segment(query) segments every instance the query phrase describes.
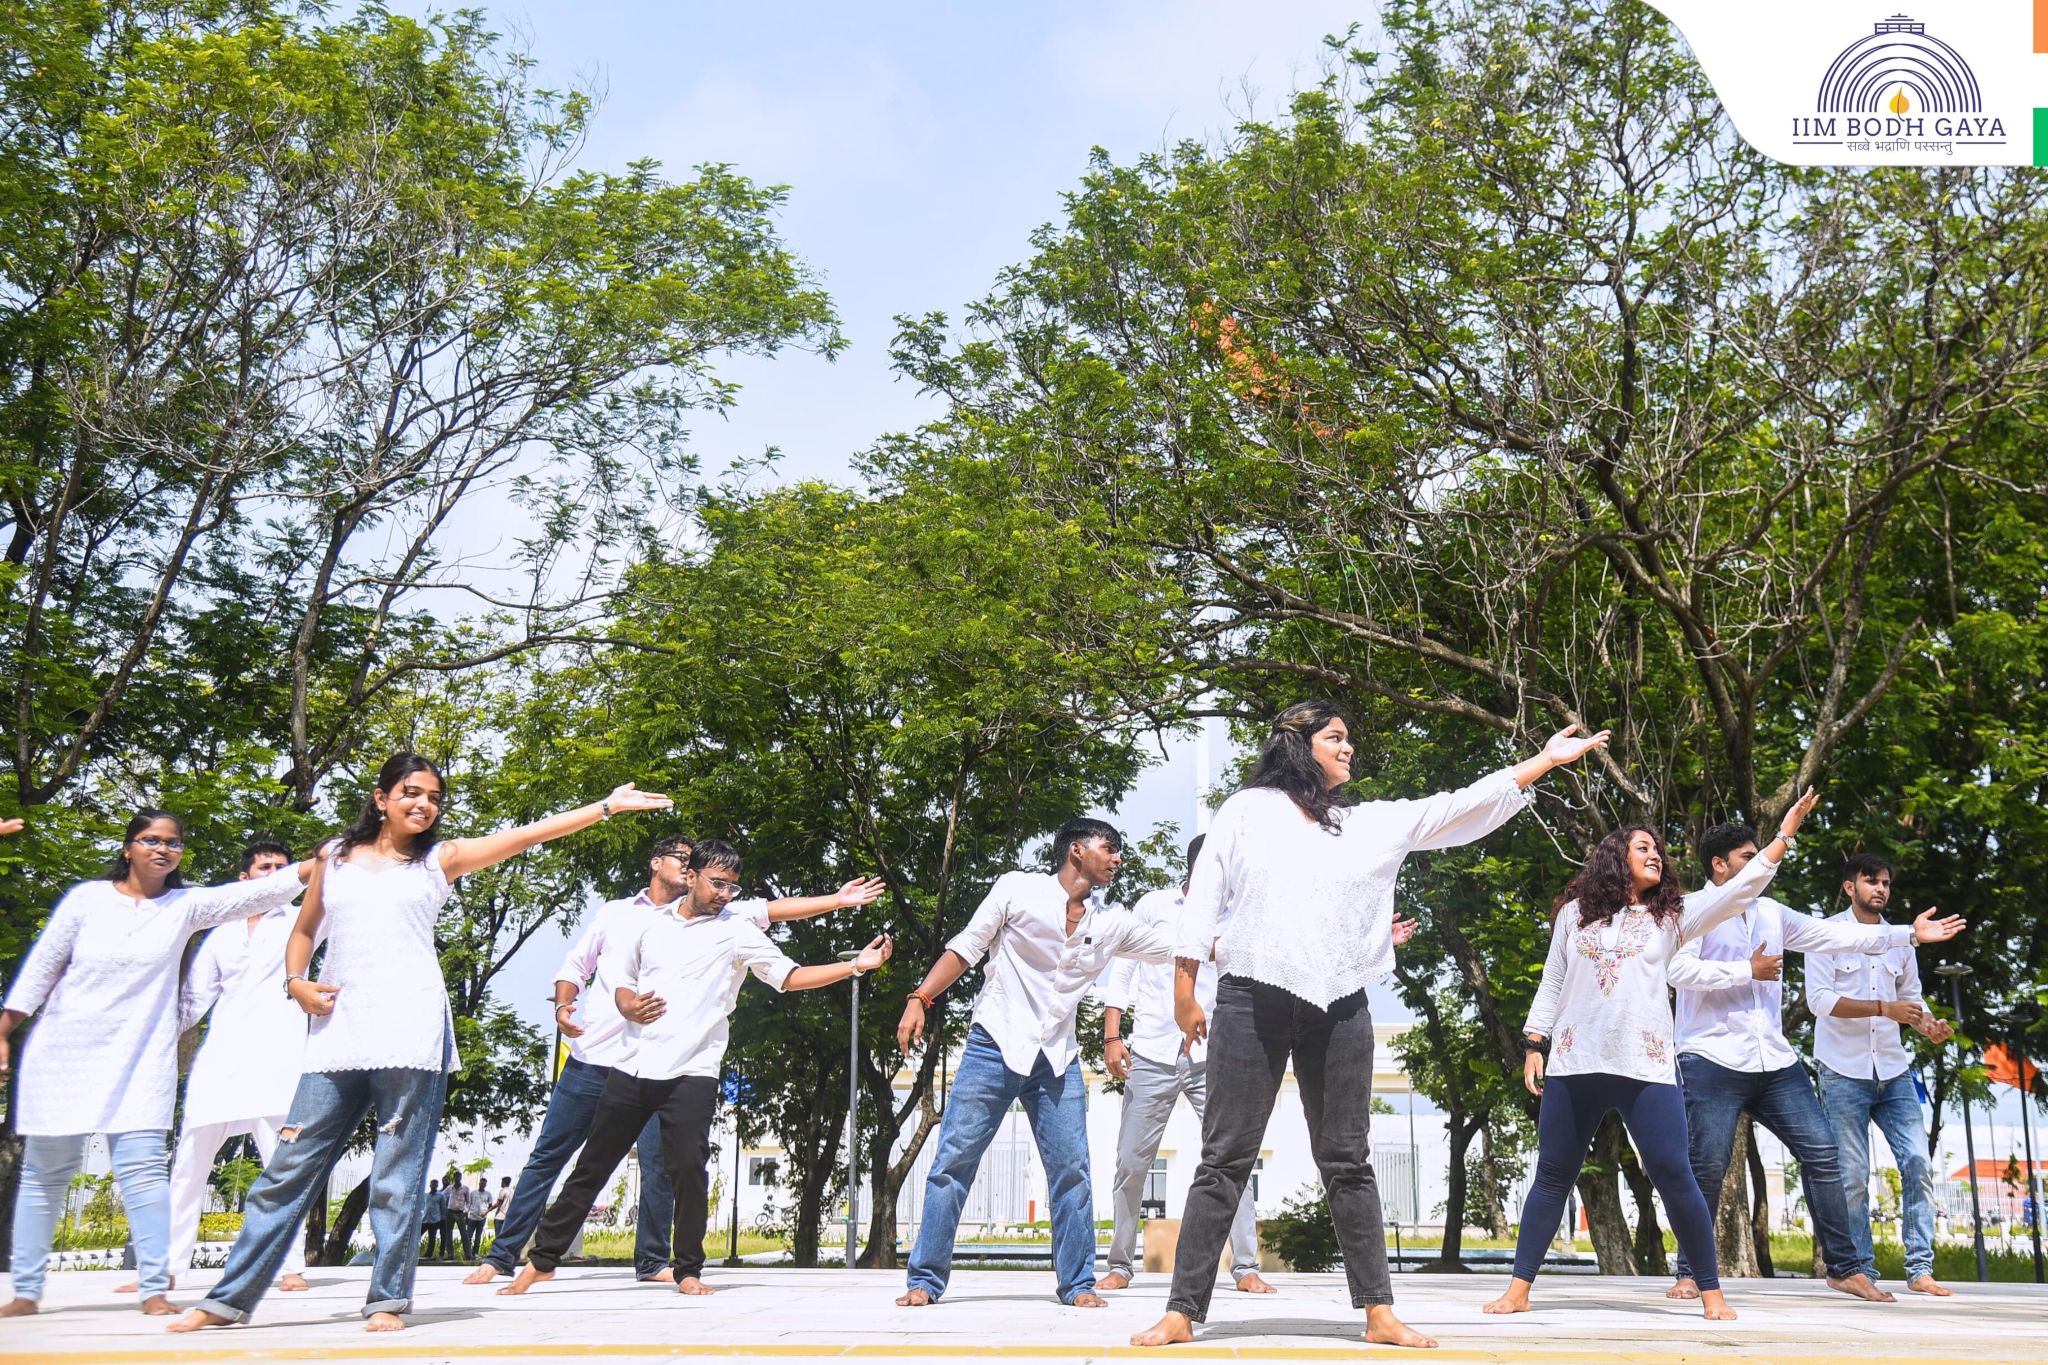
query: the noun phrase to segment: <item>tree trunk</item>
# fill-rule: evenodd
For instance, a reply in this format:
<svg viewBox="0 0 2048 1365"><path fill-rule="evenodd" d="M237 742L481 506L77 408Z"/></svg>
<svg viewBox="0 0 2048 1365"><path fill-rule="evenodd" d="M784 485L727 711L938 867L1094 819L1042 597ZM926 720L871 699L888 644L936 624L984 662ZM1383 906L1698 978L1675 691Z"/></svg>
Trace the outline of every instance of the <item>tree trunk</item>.
<svg viewBox="0 0 2048 1365"><path fill-rule="evenodd" d="M1738 1121L1732 1150L1718 1199L1713 1205L1719 1273L1724 1278L1755 1278L1758 1274L1755 1242L1751 1235L1747 1172L1755 1145L1752 1120L1746 1113Z"/></svg>
<svg viewBox="0 0 2048 1365"><path fill-rule="evenodd" d="M328 1224L328 1186L324 1180L309 1204L303 1231L305 1256L310 1265L325 1265L324 1253L326 1232Z"/></svg>
<svg viewBox="0 0 2048 1365"><path fill-rule="evenodd" d="M1630 1231L1619 1193L1620 1150L1627 1140L1618 1118L1611 1113L1602 1122L1577 1184L1595 1250L1599 1274L1632 1275L1638 1273L1630 1242Z"/></svg>
<svg viewBox="0 0 2048 1365"><path fill-rule="evenodd" d="M1753 1197L1750 1219L1751 1236L1758 1275L1764 1278L1775 1278L1775 1269L1770 1246L1770 1226L1767 1184L1759 1145L1752 1140L1748 1160L1748 1171Z"/></svg>
<svg viewBox="0 0 2048 1365"><path fill-rule="evenodd" d="M1480 1157L1481 1199L1488 1233L1494 1240L1507 1240L1511 1234L1511 1228L1501 1194L1501 1185L1490 1124L1482 1124L1480 1132L1481 1153Z"/></svg>
<svg viewBox="0 0 2048 1365"><path fill-rule="evenodd" d="M367 1210L369 1179L367 1175L345 1198L322 1248L320 1262L324 1266L347 1265L351 1236Z"/></svg>
<svg viewBox="0 0 2048 1365"><path fill-rule="evenodd" d="M1447 1129L1451 1138L1443 1228L1439 1253L1436 1260L1418 1268L1426 1273L1454 1273L1468 1271L1462 1263L1462 1235L1468 1191L1466 1159L1472 1140L1483 1124L1471 1122L1456 1114L1447 1115Z"/></svg>
<svg viewBox="0 0 2048 1365"><path fill-rule="evenodd" d="M1624 1137L1620 1151L1621 1169L1637 1208L1636 1228L1633 1239L1633 1248L1639 1274L1661 1276L1670 1274L1670 1264L1655 1203L1655 1190L1632 1147Z"/></svg>

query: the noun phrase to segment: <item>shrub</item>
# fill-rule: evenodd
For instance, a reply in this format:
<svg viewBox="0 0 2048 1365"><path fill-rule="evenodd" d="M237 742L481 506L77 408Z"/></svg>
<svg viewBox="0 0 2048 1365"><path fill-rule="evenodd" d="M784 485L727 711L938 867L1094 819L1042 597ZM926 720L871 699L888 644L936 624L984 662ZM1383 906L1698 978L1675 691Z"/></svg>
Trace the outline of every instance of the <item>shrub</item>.
<svg viewBox="0 0 2048 1365"><path fill-rule="evenodd" d="M1339 1258L1339 1248L1326 1195L1315 1185L1305 1186L1283 1205L1280 1215L1261 1224L1261 1238L1294 1272L1317 1273L1332 1270Z"/></svg>

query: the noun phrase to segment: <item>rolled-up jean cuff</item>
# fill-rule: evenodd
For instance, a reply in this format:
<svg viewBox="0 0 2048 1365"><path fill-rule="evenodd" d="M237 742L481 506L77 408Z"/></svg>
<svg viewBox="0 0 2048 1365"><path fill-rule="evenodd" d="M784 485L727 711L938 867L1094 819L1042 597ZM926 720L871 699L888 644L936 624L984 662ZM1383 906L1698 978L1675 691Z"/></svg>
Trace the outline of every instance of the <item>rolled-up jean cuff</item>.
<svg viewBox="0 0 2048 1365"><path fill-rule="evenodd" d="M250 1315L245 1311L208 1298L194 1305L195 1310L207 1313L231 1323L238 1323L246 1321Z"/></svg>
<svg viewBox="0 0 2048 1365"><path fill-rule="evenodd" d="M362 1309L362 1316L367 1318L378 1313L388 1313L401 1316L410 1311L412 1305L410 1299L388 1299L379 1301L367 1302Z"/></svg>
<svg viewBox="0 0 2048 1365"><path fill-rule="evenodd" d="M1363 1309L1376 1306L1391 1306L1394 1298L1390 1295L1384 1298L1369 1298L1362 1296L1352 1296L1352 1306L1356 1309Z"/></svg>
<svg viewBox="0 0 2048 1365"><path fill-rule="evenodd" d="M1177 1300L1169 1299L1165 1311L1177 1313L1187 1318L1192 1322L1202 1322L1206 1320L1206 1314L1189 1302L1184 1300Z"/></svg>

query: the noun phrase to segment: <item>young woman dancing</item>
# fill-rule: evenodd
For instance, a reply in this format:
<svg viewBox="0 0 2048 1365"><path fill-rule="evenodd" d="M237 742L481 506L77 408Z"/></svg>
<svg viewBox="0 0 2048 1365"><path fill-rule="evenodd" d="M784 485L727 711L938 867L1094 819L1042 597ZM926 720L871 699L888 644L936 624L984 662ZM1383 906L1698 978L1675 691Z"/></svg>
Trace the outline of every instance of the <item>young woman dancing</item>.
<svg viewBox="0 0 2048 1365"><path fill-rule="evenodd" d="M417 1265L428 1165L440 1124L447 1072L456 1068L453 1025L433 932L439 911L459 878L624 811L666 809L669 798L622 785L603 800L523 826L476 838L435 839L446 788L437 767L421 755L403 752L386 761L359 819L322 854L286 954L286 988L311 1017L303 1073L274 1157L247 1195L244 1226L211 1295L169 1327L180 1332L245 1320L274 1280L302 1218L367 1112L377 1115L368 1211L377 1249L364 1314L371 1332L403 1329ZM310 981L306 974L322 919L329 930L321 981Z"/></svg>
<svg viewBox="0 0 2048 1365"><path fill-rule="evenodd" d="M1811 789L1787 812L1777 837L1730 880L1686 895L1656 833L1639 825L1615 831L1602 839L1554 905L1552 939L1536 998L1526 1022L1525 1086L1540 1098L1538 1167L1524 1205L1511 1286L1484 1309L1493 1315L1527 1311L1531 1287L1595 1133L1608 1111L1617 1110L1664 1205L1698 1288L1707 1319L1734 1319L1719 1287L1712 1215L1692 1175L1684 1101L1676 1076L1667 970L1676 948L1746 910L1769 883L1818 795Z"/></svg>
<svg viewBox="0 0 2048 1365"><path fill-rule="evenodd" d="M290 865L266 877L210 887L186 887L178 871L184 847L182 822L166 810L144 809L132 817L106 878L77 885L59 901L12 984L0 1016L0 1077L8 1070L10 1034L30 1015L42 1012L24 1054L14 1125L25 1141L15 1208L12 1247L13 1300L0 1308L0 1317L36 1313L54 1233L91 1134L105 1132L135 1246L142 1312L158 1316L176 1311L168 1300L170 1220L166 1150L176 1100L179 970L186 943L196 933L286 904L300 894L312 862Z"/></svg>
<svg viewBox="0 0 2048 1365"><path fill-rule="evenodd" d="M1349 804L1340 793L1353 776L1348 721L1334 703L1299 703L1280 714L1246 785L1219 809L1190 883L1176 938L1175 1011L1188 1041L1207 1037L1209 1100L1203 1120L1203 1156L1187 1196L1167 1314L1156 1326L1131 1338L1140 1347L1188 1341L1208 1310L1221 1252L1292 1055L1316 1161L1327 1190L1354 1306L1366 1309L1368 1342L1433 1348L1435 1341L1400 1322L1393 1312L1379 1198L1369 1156L1373 1034L1365 987L1392 970L1394 882L1411 852L1452 847L1482 838L1529 804L1527 789L1545 773L1606 743L1606 733L1573 739L1574 726L1552 737L1541 753L1462 789L1422 799ZM1213 1028L1195 998L1197 970L1213 956L1219 975Z"/></svg>

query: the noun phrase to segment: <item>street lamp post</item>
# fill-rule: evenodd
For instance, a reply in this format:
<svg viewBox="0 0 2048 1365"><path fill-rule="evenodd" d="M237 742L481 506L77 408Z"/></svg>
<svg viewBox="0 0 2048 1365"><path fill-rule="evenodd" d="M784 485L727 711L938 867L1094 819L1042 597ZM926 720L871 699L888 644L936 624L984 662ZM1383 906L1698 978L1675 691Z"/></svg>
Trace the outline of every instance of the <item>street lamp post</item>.
<svg viewBox="0 0 2048 1365"><path fill-rule="evenodd" d="M849 979L851 991L849 1048L849 1091L847 1129L847 1176L846 1267L855 1268L857 1252L857 1219L858 1169L857 1136L859 977L857 973ZM859 957L859 950L849 950L838 953L840 961L853 962Z"/></svg>
<svg viewBox="0 0 2048 1365"><path fill-rule="evenodd" d="M728 1195L730 1206L730 1236L727 1266L738 1266L742 1264L737 1248L738 1244L742 1144L740 1128L740 1103L745 1089L738 1073L734 1071L731 1075L732 1086L733 1142L733 1180Z"/></svg>
<svg viewBox="0 0 2048 1365"><path fill-rule="evenodd" d="M1988 1280L1988 1264L1983 1232L1972 1122L1967 1094L1963 1091L1959 1067L1958 1076L1958 1091L1964 1120L1973 1223L1973 1233L1977 1279L1980 1283ZM1956 962L1947 962L1935 966L1934 973L1949 978L1952 994L1952 1008L1959 1023L1961 1018L1960 980L1973 972L1968 965Z"/></svg>

